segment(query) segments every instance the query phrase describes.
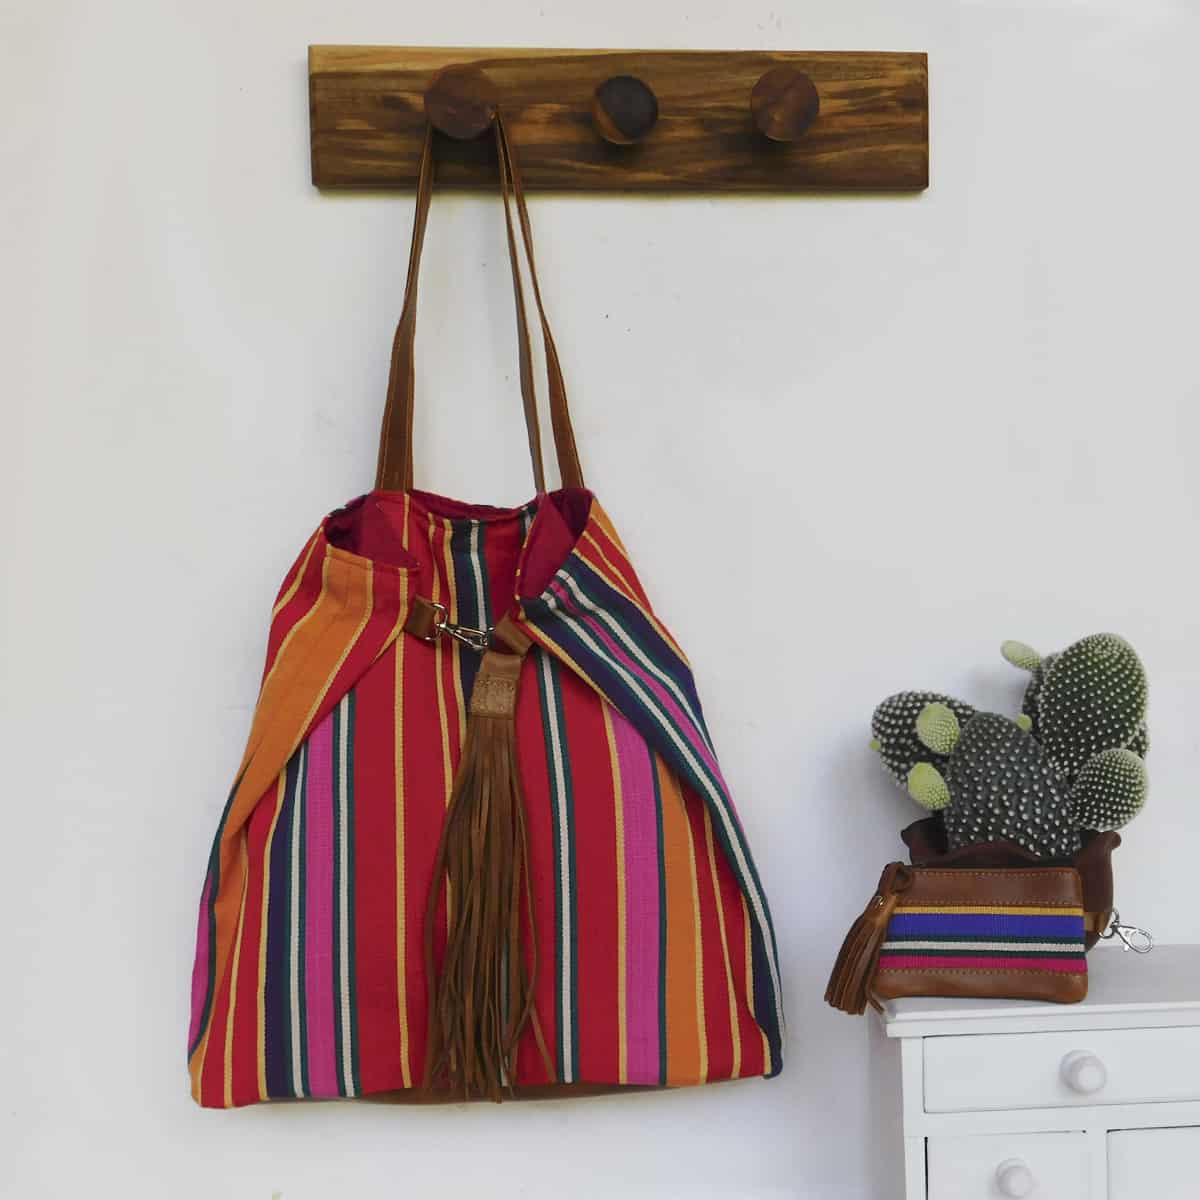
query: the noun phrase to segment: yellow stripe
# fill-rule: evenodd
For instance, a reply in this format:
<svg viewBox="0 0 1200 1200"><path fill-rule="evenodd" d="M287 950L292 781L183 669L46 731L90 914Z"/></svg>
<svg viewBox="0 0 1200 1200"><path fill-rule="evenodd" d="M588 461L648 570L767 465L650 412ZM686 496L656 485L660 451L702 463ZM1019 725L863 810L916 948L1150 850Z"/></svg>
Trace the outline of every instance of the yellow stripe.
<svg viewBox="0 0 1200 1200"><path fill-rule="evenodd" d="M1084 910L1079 907L1065 907L997 906L912 906L900 905L895 911L899 913L926 914L980 914L1013 915L1069 916L1084 916Z"/></svg>
<svg viewBox="0 0 1200 1200"><path fill-rule="evenodd" d="M291 583L287 589L281 596L272 610L272 620L276 617L285 606L293 599L299 588L306 571L320 532L320 529L313 534L308 543L301 563Z"/></svg>
<svg viewBox="0 0 1200 1200"><path fill-rule="evenodd" d="M403 697L405 640L402 636L396 643L394 736L395 740L395 833L398 1009L400 1038L400 1059L403 1087L412 1088L409 1041L406 981L407 946L406 935L405 802L403 736ZM406 611L408 583L407 577L401 574L401 612Z"/></svg>
<svg viewBox="0 0 1200 1200"><path fill-rule="evenodd" d="M367 571L365 575L365 601L361 618L351 637L347 642L320 692L307 714L301 729L307 731L342 667L361 636L373 612L373 571Z"/></svg>
<svg viewBox="0 0 1200 1200"><path fill-rule="evenodd" d="M268 1095L265 1070L265 991L270 882L271 856L273 841L286 792L286 769L279 774L276 792L275 807L273 812L265 845L262 870L263 885L262 893L257 993L257 1032L256 1030L259 1092L261 1100L268 1100Z"/></svg>
<svg viewBox="0 0 1200 1200"><path fill-rule="evenodd" d="M626 884L622 785L609 704L603 704L602 709L609 752L614 796L617 903L618 993L618 1083L628 1083L627 1068L627 1001Z"/></svg>
<svg viewBox="0 0 1200 1200"><path fill-rule="evenodd" d="M247 834L242 831L239 854L243 876L243 882L237 929L232 959L224 1052L224 1103L226 1107L233 1107L232 1082L232 1054L240 957L244 929L245 911L248 888L249 872L247 868L248 859Z"/></svg>
<svg viewBox="0 0 1200 1200"><path fill-rule="evenodd" d="M610 560L593 534L585 528L583 538L593 546L596 553L608 571L620 582L622 589L633 597L635 590L618 566Z"/></svg>
<svg viewBox="0 0 1200 1200"><path fill-rule="evenodd" d="M720 938L725 966L733 1054L731 1078L739 1078L741 1070L741 1036L738 1018L738 1010L729 949L723 904L720 892L719 878L715 852L711 815L707 805L702 805L703 810L707 855L713 883Z"/></svg>
<svg viewBox="0 0 1200 1200"><path fill-rule="evenodd" d="M438 637L434 643L436 683L436 690L442 749L444 788L444 806L448 807L452 785L452 767L448 731L448 716L443 677L443 667L444 639ZM441 575L435 567L432 573L432 589L431 602L436 604L441 602ZM429 514L429 532L431 548L436 544L436 525L434 517Z"/></svg>
<svg viewBox="0 0 1200 1200"><path fill-rule="evenodd" d="M701 915L696 850L689 817L684 823L687 833L692 894L694 935L695 939L695 982L699 1049L698 1082L705 1083L708 1077L708 1054L706 1012L704 996L702 920Z"/></svg>
<svg viewBox="0 0 1200 1200"><path fill-rule="evenodd" d="M439 637L434 642L436 691L443 761L444 807L448 809L453 785L453 768L449 741L448 718L448 708L445 695L443 667L444 639ZM431 600L435 605L441 601L441 576L438 570L435 557L432 572L432 589ZM447 934L450 930L453 897L448 879L445 884ZM437 525L433 514L429 514L429 537L431 554L435 553ZM451 611L448 618L453 620L455 614Z"/></svg>
<svg viewBox="0 0 1200 1200"><path fill-rule="evenodd" d="M768 1038L757 1020L754 999L754 978L752 956L751 928L749 911L744 892L740 895L744 926L745 966L747 988L747 999L749 1010L759 1029L762 1042L764 1074L769 1074L772 1068L772 1062Z"/></svg>

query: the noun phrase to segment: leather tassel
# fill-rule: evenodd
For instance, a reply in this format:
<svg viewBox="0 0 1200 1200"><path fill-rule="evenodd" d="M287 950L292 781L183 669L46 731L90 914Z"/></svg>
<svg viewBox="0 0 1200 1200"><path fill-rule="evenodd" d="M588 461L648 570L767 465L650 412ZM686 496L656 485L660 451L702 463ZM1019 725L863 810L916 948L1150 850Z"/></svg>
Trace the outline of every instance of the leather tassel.
<svg viewBox="0 0 1200 1200"><path fill-rule="evenodd" d="M424 1084L427 1090L450 1091L468 1099L487 1097L498 1101L514 1081L517 1046L533 1011L533 985L537 970L536 944L524 945L523 930L532 930L532 902L523 798L516 755L514 717L522 655L485 652L473 689L463 750L448 807L426 913L425 955L429 994L429 1036ZM441 895L445 894L449 928L439 970L434 949ZM554 1073L540 1033L536 1030L550 1079Z"/></svg>
<svg viewBox="0 0 1200 1200"><path fill-rule="evenodd" d="M882 873L877 891L862 914L851 927L845 938L832 970L825 994L826 1002L843 1012L859 1015L863 1013L870 999L870 988L873 981L880 949L884 941L889 922L902 894L912 884L912 870L898 861L888 865Z"/></svg>

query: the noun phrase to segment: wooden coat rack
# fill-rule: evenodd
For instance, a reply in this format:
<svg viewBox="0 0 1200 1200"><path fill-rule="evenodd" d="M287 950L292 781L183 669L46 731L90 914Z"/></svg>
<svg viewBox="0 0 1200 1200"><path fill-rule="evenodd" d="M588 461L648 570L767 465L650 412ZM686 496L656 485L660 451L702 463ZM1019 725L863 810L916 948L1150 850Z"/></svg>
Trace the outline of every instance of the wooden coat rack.
<svg viewBox="0 0 1200 1200"><path fill-rule="evenodd" d="M528 189L637 191L920 190L928 186L928 74L924 53L555 50L313 46L309 48L310 121L313 183L320 188L411 188L414 184L427 120L447 136L438 156L438 183L458 187L495 187L495 150L492 139L481 137L498 105L519 151L523 179Z"/></svg>

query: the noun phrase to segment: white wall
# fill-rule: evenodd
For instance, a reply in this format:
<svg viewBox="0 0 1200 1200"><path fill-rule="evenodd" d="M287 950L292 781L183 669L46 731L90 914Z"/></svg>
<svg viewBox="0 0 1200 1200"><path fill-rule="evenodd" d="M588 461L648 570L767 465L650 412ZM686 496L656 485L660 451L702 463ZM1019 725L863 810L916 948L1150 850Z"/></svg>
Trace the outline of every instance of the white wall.
<svg viewBox="0 0 1200 1200"><path fill-rule="evenodd" d="M869 1104L868 1024L832 1013L820 1000L832 953L914 812L866 751L868 714L881 696L904 685L946 688L1013 712L1021 682L995 651L1005 636L1053 649L1088 631L1120 630L1142 651L1153 679L1153 799L1118 856L1120 908L1166 940L1200 940L1194 895L1200 646L1197 325L1195 65L1200 19L1189 0L665 2L388 4L379 0L58 3L0 9L4 377L0 480L6 512L2 659L4 984L0 989L0 1193L17 1197L315 1198L365 1196L884 1198L890 1189ZM248 725L272 594L293 554L322 513L370 486L391 327L401 295L410 198L320 196L308 185L305 44L351 42L928 49L932 76L932 188L921 197L535 199L533 215L589 477L625 535L655 602L689 651L777 915L789 1003L791 1056L781 1079L678 1094L556 1105L411 1112L365 1105L267 1106L230 1115L201 1112L188 1099L183 1047L195 907L205 854ZM423 291L419 479L466 498L513 502L527 495L498 199L440 198L434 211Z"/></svg>

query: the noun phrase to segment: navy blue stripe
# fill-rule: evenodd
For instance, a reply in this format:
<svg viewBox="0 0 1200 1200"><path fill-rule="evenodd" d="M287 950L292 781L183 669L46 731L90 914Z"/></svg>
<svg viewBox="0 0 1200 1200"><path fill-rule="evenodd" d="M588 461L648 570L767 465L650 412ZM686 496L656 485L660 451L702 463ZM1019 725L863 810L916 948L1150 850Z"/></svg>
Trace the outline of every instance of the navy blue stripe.
<svg viewBox="0 0 1200 1200"><path fill-rule="evenodd" d="M222 812L215 837L211 847L205 878L205 885L208 889L208 899L206 907L208 952L208 972L205 997L195 1038L188 1049L188 1060L192 1057L202 1040L210 1019L215 994L216 950L216 928L215 907L220 881L220 846L234 798L242 777L240 773L232 787Z"/></svg>
<svg viewBox="0 0 1200 1200"><path fill-rule="evenodd" d="M450 539L451 558L454 570L455 598L455 612L451 614L451 620L458 624L478 629L485 629L490 626L487 572L483 554L486 527L482 522L453 521ZM455 651L459 656L463 695L469 703L481 659L479 654L454 641ZM483 580L483 609L479 605L478 588L474 569L475 557L471 549L472 534L478 528L480 574Z"/></svg>
<svg viewBox="0 0 1200 1200"><path fill-rule="evenodd" d="M270 847L272 867L269 880L266 936L267 940L264 987L264 1027L265 1078L268 1097L280 1098L294 1095L291 1055L289 959L291 824L298 786L299 755L295 753L286 766L284 795Z"/></svg>
<svg viewBox="0 0 1200 1200"><path fill-rule="evenodd" d="M581 639L555 607L540 599L525 602L526 616L579 664L589 677L711 809L710 791L714 791L725 800L743 860L760 899L767 924L766 935L758 919L751 920L751 954L754 977L755 1015L767 1039L770 1050L772 1076L781 1068L782 1034L776 1015L783 998L775 996L772 978L772 963L778 961L773 925L766 897L754 861L721 783L704 766L696 754L699 771L692 766L656 718L610 662ZM724 820L717 814L713 828L727 862L737 875L741 875ZM656 702L655 711L686 745L692 745L692 738ZM744 893L749 890L746 878L738 879ZM571 614L587 627L581 614ZM656 631L652 637L662 645L662 640Z"/></svg>
<svg viewBox="0 0 1200 1200"><path fill-rule="evenodd" d="M678 685L694 714L706 741L710 741L703 717L703 709L692 674L675 650L647 617L643 609L610 584L584 561L577 556L559 573L568 575L584 595L603 611L614 617L648 659Z"/></svg>

